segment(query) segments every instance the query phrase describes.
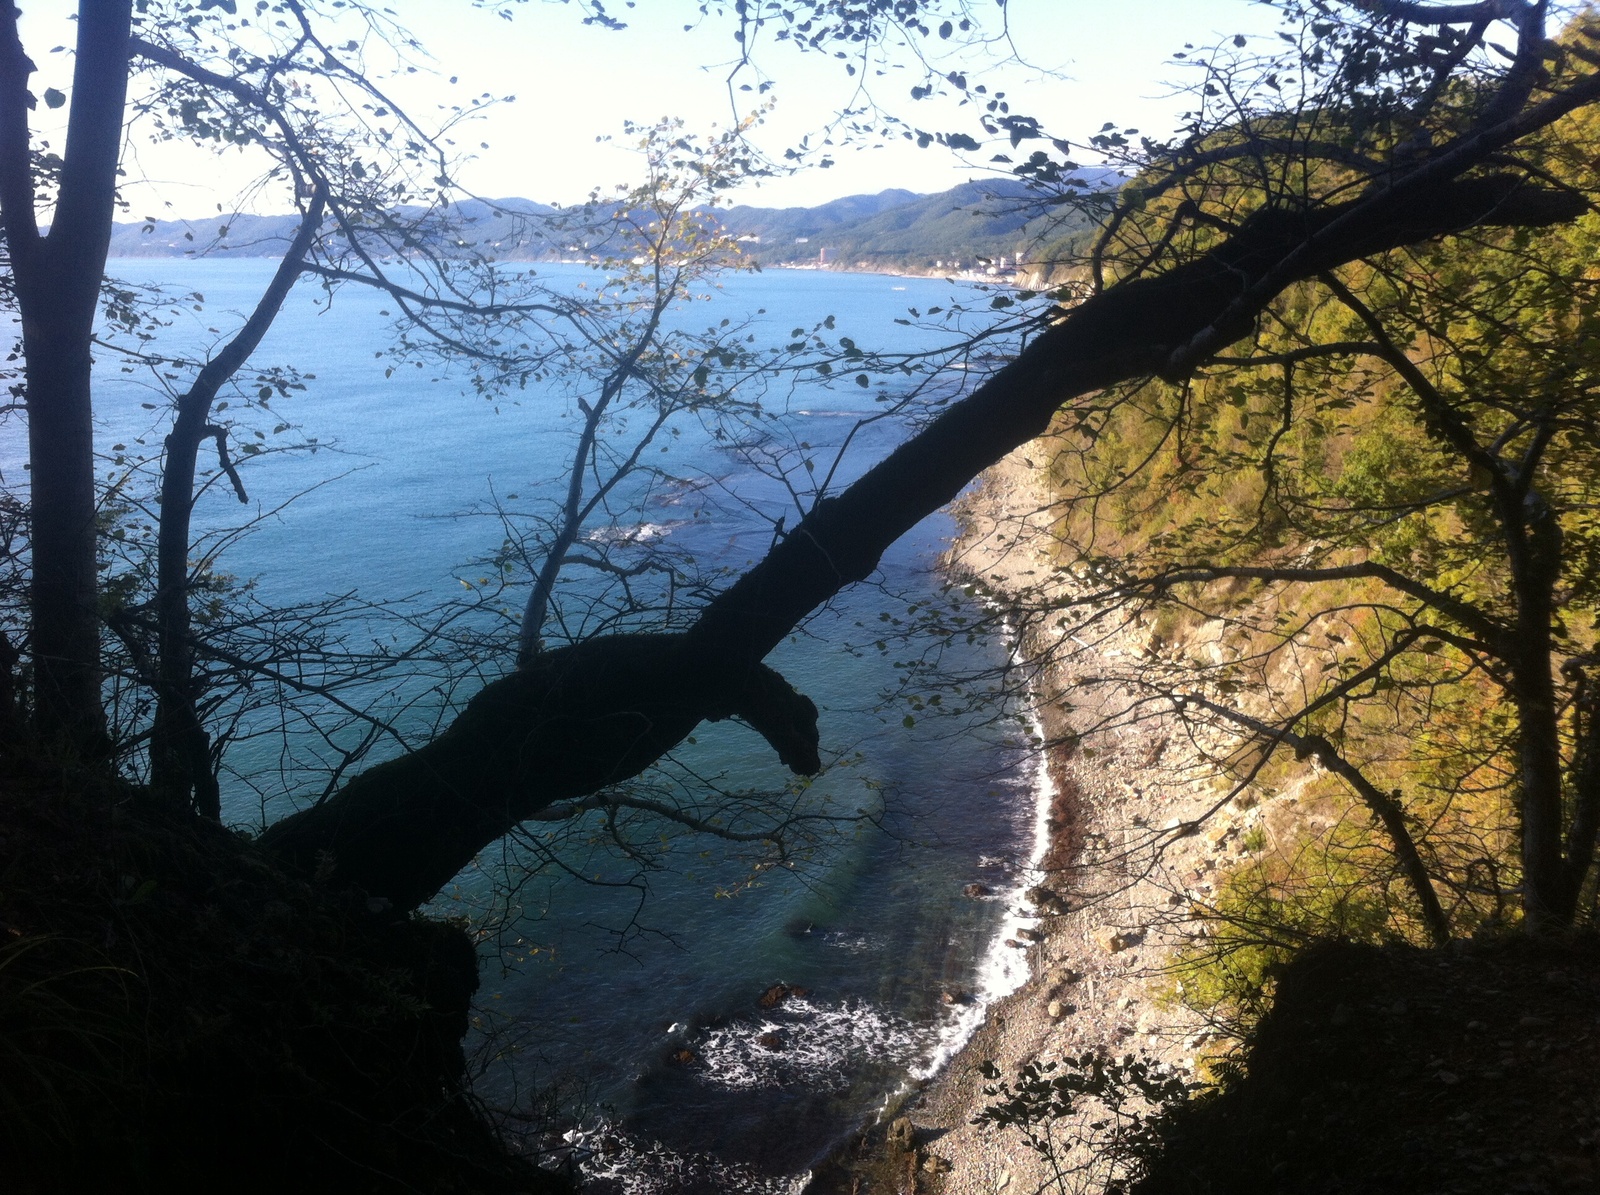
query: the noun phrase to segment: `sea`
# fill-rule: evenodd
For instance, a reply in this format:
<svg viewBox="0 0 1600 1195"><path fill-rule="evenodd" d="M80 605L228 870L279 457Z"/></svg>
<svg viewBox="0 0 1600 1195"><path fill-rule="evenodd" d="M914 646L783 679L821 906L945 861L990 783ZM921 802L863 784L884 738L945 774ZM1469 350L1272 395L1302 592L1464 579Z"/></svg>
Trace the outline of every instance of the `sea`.
<svg viewBox="0 0 1600 1195"><path fill-rule="evenodd" d="M839 820L812 826L787 858L637 814L614 831L598 813L570 823L539 823L490 851L434 901L435 911L468 918L481 939L482 983L469 1055L478 1092L529 1151L582 1168L596 1188L639 1195L802 1190L814 1164L897 1094L937 1071L981 1023L986 1005L1022 983L1028 962L1013 937L1028 922L1020 896L1043 849L1046 794L1027 702L1005 684L1012 648L1000 624L937 568L955 527L938 513L891 548L877 577L818 613L768 660L820 707L824 774L803 784L785 771L759 736L735 723L706 726L646 783L675 796L799 813L824 811ZM348 286L329 301L317 285L299 285L248 366L249 393L267 392L266 408L239 401L216 418L239 421L233 440L248 504L220 478L199 499L195 527L264 607L323 598L423 609L449 596L481 594L512 519L560 484L583 380L534 380L512 391L480 395L460 366L399 364L391 351L392 300ZM755 346L819 327L883 352L930 353L957 337L955 324L928 325L929 309L987 309L991 296L968 282L778 269L721 277L706 299L669 319L747 325ZM731 447L696 421L679 421L650 462L685 484L644 488L593 536L648 538L731 575L760 557L795 498L766 453ZM905 418L875 418L916 386L933 405L958 395L978 372L971 360L935 358L932 371L831 379L802 371L763 389L763 435L834 469L844 484L910 433ZM206 345L239 325L276 263L239 259L113 261L110 273L134 287L164 289L155 344ZM99 355L96 402L106 483L136 508L137 460L158 452L175 376L122 354ZM326 763L328 744L293 728L259 740L241 732L227 759L225 821L254 826L292 807L299 750ZM430 671L417 687L437 695L399 708L421 734L473 688L437 686ZM493 578L501 621L527 591L515 566ZM529 266L558 288L594 284L584 264ZM273 390L276 366L300 371L305 389ZM933 612L942 628L936 653L914 632ZM355 619L341 633L380 640L391 631ZM510 667L505 657L478 663L483 675Z"/></svg>

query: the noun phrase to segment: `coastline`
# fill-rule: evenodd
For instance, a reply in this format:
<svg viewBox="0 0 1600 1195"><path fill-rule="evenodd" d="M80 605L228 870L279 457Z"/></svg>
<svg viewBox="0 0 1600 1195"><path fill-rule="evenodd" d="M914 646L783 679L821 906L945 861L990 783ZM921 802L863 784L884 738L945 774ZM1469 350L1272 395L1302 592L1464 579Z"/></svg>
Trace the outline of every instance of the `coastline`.
<svg viewBox="0 0 1600 1195"><path fill-rule="evenodd" d="M761 272L783 270L877 276L887 278L911 278L976 284L1016 290L1048 290L1051 282L1038 274L1038 267L1029 265L991 274L986 271L972 270L951 270L880 267L867 268L835 263L790 262L760 265Z"/></svg>
<svg viewBox="0 0 1600 1195"><path fill-rule="evenodd" d="M992 274L977 270L947 270L884 266L865 268L839 263L820 263L801 261L788 261L757 265L760 272L783 271L814 272L945 281L985 285L1008 289L1047 290L1052 283L1037 274L1037 266L1023 266ZM240 260L282 261L282 253L232 252L197 258L182 254L152 251L144 253L118 253L108 258L109 263L161 260L181 261ZM500 264L529 265L594 265L588 258L522 257L512 255L497 259Z"/></svg>
<svg viewBox="0 0 1600 1195"><path fill-rule="evenodd" d="M975 1195L1050 1190L1049 1162L1028 1148L1019 1131L971 1123L988 1100L980 1067L992 1061L1009 1080L1025 1063L1057 1061L1095 1051L1117 1056L1139 1053L1193 1078L1199 1052L1214 1033L1177 999L1169 964L1173 950L1193 928L1189 910L1210 900L1219 871L1236 862L1261 811L1212 810L1217 797L1200 751L1179 740L1175 724L1155 715L1101 734L1087 731L1110 710L1119 690L1093 683L1099 663L1147 649L1150 632L1132 621L1105 634L1092 648L1061 652L1049 637L1064 634L1035 620L1016 648L1034 674L1033 714L1044 744L1048 834L1030 904L1007 912L1037 919L1038 940L1009 947L1026 951L1029 977L1019 989L989 1004L965 1045L903 1102L816 1170L808 1195L884 1190ZM987 472L954 508L961 530L942 563L950 575L978 580L1002 607L1065 592L1072 578L1056 570L1049 546L1051 517L1042 474L1023 447ZM1184 826L1211 813L1203 833Z"/></svg>

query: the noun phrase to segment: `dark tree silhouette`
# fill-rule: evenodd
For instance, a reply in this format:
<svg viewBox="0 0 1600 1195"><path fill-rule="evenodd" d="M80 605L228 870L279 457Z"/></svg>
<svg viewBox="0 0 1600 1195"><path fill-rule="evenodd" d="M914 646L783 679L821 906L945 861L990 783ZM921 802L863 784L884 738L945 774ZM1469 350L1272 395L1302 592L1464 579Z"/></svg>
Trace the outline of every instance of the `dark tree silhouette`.
<svg viewBox="0 0 1600 1195"><path fill-rule="evenodd" d="M1313 160L1339 167L1282 191L1199 240L1186 234L1199 214L1182 211L1141 262L1107 272L1097 255L1088 298L1041 318L1020 355L841 493L823 496L756 567L711 602L683 634L605 637L527 656L518 672L486 686L432 744L360 774L326 800L267 828L262 845L311 870L414 908L501 834L562 802L586 802L650 765L706 719L744 718L798 771L817 768L816 710L761 663L768 652L835 592L870 575L886 547L1011 449L1040 434L1074 398L1135 377L1178 379L1254 328L1257 315L1285 287L1368 255L1482 226L1536 226L1576 218L1585 203L1517 162L1516 147L1600 96L1590 16L1566 42L1579 67L1552 74L1549 5L1508 0L1434 6L1365 0L1347 6L1283 4L1308 22L1298 62L1325 85L1311 101L1346 116L1329 122L1327 143L1298 142L1284 172ZM303 51L325 71L346 70L313 33L297 0L282 5L299 25L283 64L261 63L228 77L199 66L153 36L130 37L131 0L82 0L75 90L54 227L41 237L34 219L37 179L27 128L29 70L11 7L0 10L0 202L24 328L33 470L33 655L36 728L91 755L103 737L94 577L95 519L88 380L90 335L110 227L129 62L142 61L170 72L179 85L242 104L252 136L269 139L302 182L301 209L307 221L326 204L370 281L390 287L322 168L277 104L277 73ZM1278 161L1271 112L1197 122L1180 142L1139 146L1140 161L1192 164L1220 152ZM913 18L939 6L897 5L874 26L875 7L814 3L815 18L854 38L891 24L930 36ZM1044 138L1042 124L993 101L979 119L985 132L1019 144ZM1073 165L1041 151L1016 170L1046 185L1063 182ZM195 728L180 708L169 722L174 758L188 753L192 784ZM1508 66L1492 66L1486 37L1497 23L1516 29ZM1340 140L1357 121L1387 130L1376 152ZM207 424L196 416L177 439L185 461ZM1121 136L1096 139L1109 152L1129 146ZM972 148L972 136L945 134L944 144ZM320 265L324 277L349 277L343 267Z"/></svg>

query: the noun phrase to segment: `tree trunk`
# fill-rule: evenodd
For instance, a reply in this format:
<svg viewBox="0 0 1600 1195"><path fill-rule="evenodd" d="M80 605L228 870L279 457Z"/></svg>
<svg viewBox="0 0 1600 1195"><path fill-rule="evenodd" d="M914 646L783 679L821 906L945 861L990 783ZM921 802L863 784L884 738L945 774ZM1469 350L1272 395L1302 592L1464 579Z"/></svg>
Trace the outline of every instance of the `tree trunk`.
<svg viewBox="0 0 1600 1195"><path fill-rule="evenodd" d="M185 805L191 801L203 816L220 819L220 794L211 763L210 739L198 716L190 628L188 554L198 450L205 437L216 437L219 455L224 452L224 430L209 425L212 406L221 387L234 377L267 332L300 273L323 219L328 193L326 183L318 182L309 208L275 274L241 331L201 369L189 391L180 399L173 430L166 439L158 533L157 628L157 707L151 734L151 784L156 791ZM248 500L236 477L232 476L240 502Z"/></svg>
<svg viewBox="0 0 1600 1195"><path fill-rule="evenodd" d="M34 222L26 121L28 62L22 51L9 4L5 23L0 152L0 195L12 260L27 363L25 378L31 458L32 605L35 721L44 739L88 755L100 754L106 740L101 691L91 379L91 338L112 224L128 70L131 0L83 0L79 11L72 100L55 216L49 236L39 239Z"/></svg>
<svg viewBox="0 0 1600 1195"><path fill-rule="evenodd" d="M100 641L97 607L97 507L94 482L90 360L87 337L55 334L56 312L25 320L26 381L31 470L32 616L35 722L44 740L93 756L103 752L106 728L101 700Z"/></svg>
<svg viewBox="0 0 1600 1195"><path fill-rule="evenodd" d="M1592 679L1587 676L1580 678L1574 706L1576 757L1572 770L1572 814L1563 866L1563 884L1560 911L1568 922L1577 921L1578 909L1595 857L1597 838L1600 834L1600 723Z"/></svg>
<svg viewBox="0 0 1600 1195"><path fill-rule="evenodd" d="M1283 286L1366 255L1480 224L1544 224L1572 219L1586 210L1579 197L1536 191L1506 177L1398 188L1307 214L1261 211L1214 250L1165 274L1111 287L1038 335L1020 356L836 497L822 502L755 567L708 606L697 623L681 636L608 637L549 653L528 670L486 685L451 728L427 748L370 769L323 803L271 826L262 842L293 860L409 908L427 899L487 845L552 802L591 793L637 774L686 736L701 719L732 715L754 721L790 764L815 761L814 712L807 738L804 700L758 664L802 619L845 586L870 575L885 548L1007 452L1044 432L1062 403L1124 380L1166 371L1177 353L1205 333L1218 342L1248 335L1257 313Z"/></svg>
<svg viewBox="0 0 1600 1195"><path fill-rule="evenodd" d="M150 787L162 796L183 805L191 804L204 816L220 818L220 795L209 763L210 741L197 713L190 637L188 546L198 449L210 401L185 409L192 394L180 402L179 416L167 439L162 479L158 540L156 704L150 739Z"/></svg>
<svg viewBox="0 0 1600 1195"><path fill-rule="evenodd" d="M517 672L485 687L446 731L420 750L370 768L322 804L276 823L263 834L264 845L300 866L389 899L399 908L414 908L433 896L486 846L550 805L601 791L638 774L687 736L701 721L737 716L765 736L788 767L807 775L820 769L816 707L772 670L754 661L734 680L725 660L715 667L691 655L683 634L610 635L533 656Z"/></svg>
<svg viewBox="0 0 1600 1195"><path fill-rule="evenodd" d="M1523 910L1533 927L1569 922L1575 905L1568 906L1562 848L1563 774L1559 732L1559 714L1552 668L1553 652L1554 588L1559 578L1562 536L1555 515L1534 492L1517 493L1516 509L1501 512L1508 541L1516 616L1511 691L1519 722L1519 804L1522 822Z"/></svg>

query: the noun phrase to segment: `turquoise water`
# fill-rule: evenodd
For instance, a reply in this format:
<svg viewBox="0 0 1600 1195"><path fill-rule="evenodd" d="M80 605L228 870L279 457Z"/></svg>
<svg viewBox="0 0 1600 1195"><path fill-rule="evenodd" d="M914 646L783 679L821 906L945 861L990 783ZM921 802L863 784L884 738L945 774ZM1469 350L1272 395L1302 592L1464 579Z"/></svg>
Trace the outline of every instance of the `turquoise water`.
<svg viewBox="0 0 1600 1195"><path fill-rule="evenodd" d="M1035 772L1003 705L941 716L881 702L918 648L881 635L912 607L947 600L933 566L953 528L936 515L890 550L878 581L845 594L768 661L819 704L826 773L801 791L755 734L734 724L705 727L654 780L664 791L694 794L708 779L802 809L857 814L786 866L752 871L753 855L638 817L629 840L651 848L642 862L593 827L535 826L462 875L438 904L498 922L485 936L480 1092L504 1102L550 1082L590 1100L613 1148L590 1159L590 1170L634 1191L783 1190L885 1093L942 1057L979 1014L942 998L994 987L999 962L991 950L1005 903L963 897L973 880L1007 891L1033 844ZM315 437L319 450L246 459L247 511L220 487L202 497L196 527L214 534L251 514L264 517L221 558L268 605L356 591L369 600L406 598L417 610L460 589L503 538L496 518L447 516L501 499L546 493L568 450L568 395L534 388L497 403L463 393L464 377L405 367L386 377L384 300L347 290L328 308L300 287L251 364L290 364L316 376L305 393L274 401L266 418L296 425L284 439ZM661 490L626 519L716 567L738 570L762 554L786 492L697 426L684 425L660 464L697 485ZM778 338L831 316L858 343L905 351L935 346L943 336L895 320L972 292L943 281L778 270L728 279L708 310L754 319L757 336ZM813 379L769 389L762 402L784 416L768 431L822 457L853 435L839 478L859 473L907 433L894 421L858 426L908 379L826 388ZM114 262L125 277L204 293L204 311L177 304L166 336L202 344L259 293L272 262ZM231 752L226 817L248 824L287 808L277 789L298 782L294 752L326 750L292 733L244 740ZM103 359L98 400L105 446L159 446L164 400L156 374ZM1004 643L955 639L944 664L953 675L1001 666ZM769 1009L758 998L777 983L805 990ZM418 734L439 706L426 700L409 715ZM582 267L540 267L557 281L584 278ZM428 693L437 673L420 667L412 695ZM952 369L936 393L953 393L965 376ZM389 632L356 619L352 636ZM915 691L925 699L939 682L919 677Z"/></svg>

